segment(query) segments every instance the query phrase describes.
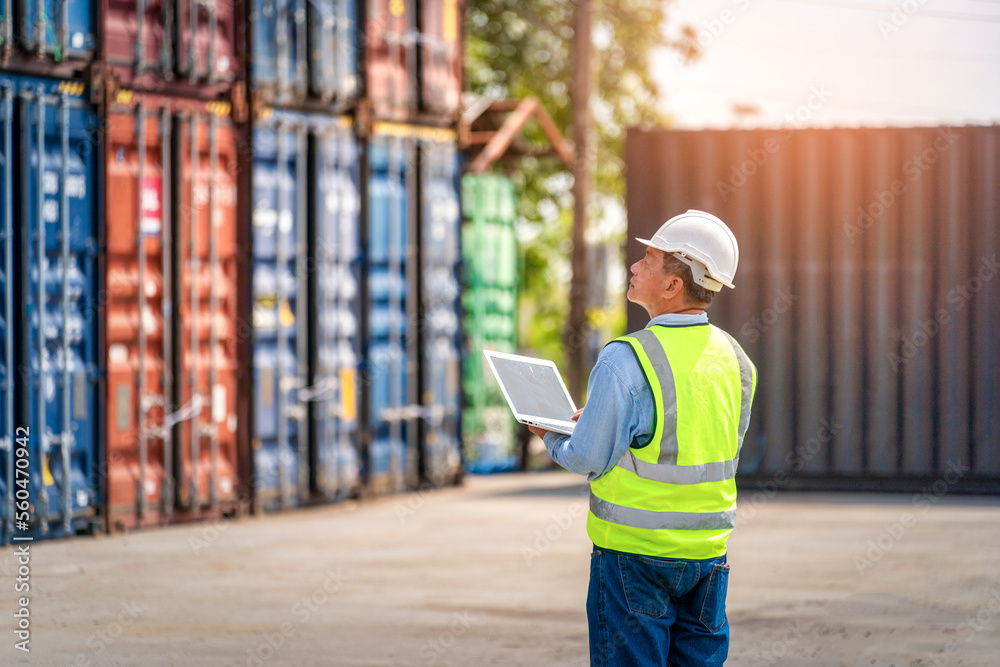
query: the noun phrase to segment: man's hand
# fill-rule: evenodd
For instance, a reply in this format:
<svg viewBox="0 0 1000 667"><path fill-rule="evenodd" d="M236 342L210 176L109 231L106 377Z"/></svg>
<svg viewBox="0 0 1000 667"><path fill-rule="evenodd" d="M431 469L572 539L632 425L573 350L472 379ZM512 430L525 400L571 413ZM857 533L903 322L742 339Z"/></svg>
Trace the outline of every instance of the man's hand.
<svg viewBox="0 0 1000 667"><path fill-rule="evenodd" d="M540 438L544 440L544 436L549 432L547 430L536 426L529 426L529 431ZM583 411L583 408L581 408L572 415L571 420L575 422L578 421Z"/></svg>

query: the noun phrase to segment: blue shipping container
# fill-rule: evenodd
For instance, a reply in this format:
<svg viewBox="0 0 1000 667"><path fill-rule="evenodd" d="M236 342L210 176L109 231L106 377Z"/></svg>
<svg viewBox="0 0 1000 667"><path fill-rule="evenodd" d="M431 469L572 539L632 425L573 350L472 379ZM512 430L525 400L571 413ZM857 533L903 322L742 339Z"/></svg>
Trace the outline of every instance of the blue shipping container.
<svg viewBox="0 0 1000 667"><path fill-rule="evenodd" d="M14 20L7 12L0 21L0 38L5 45L13 41L18 49L26 53L50 55L57 62L68 59L88 59L95 49L94 12L96 5L89 0L23 0L12 3L17 25L16 30L13 25Z"/></svg>
<svg viewBox="0 0 1000 667"><path fill-rule="evenodd" d="M253 286L254 442L254 484L257 503L265 509L277 509L307 501L309 491L307 411L297 392L306 387L308 377L307 296L301 279L306 276L307 218L307 128L294 114L277 113L258 125L254 132L253 194Z"/></svg>
<svg viewBox="0 0 1000 667"><path fill-rule="evenodd" d="M422 402L425 420L424 437L424 474L432 484L442 485L455 479L461 468L461 296L460 277L461 263L461 211L459 202L460 170L457 151L454 142L421 140L422 219L421 276L423 317Z"/></svg>
<svg viewBox="0 0 1000 667"><path fill-rule="evenodd" d="M254 0L251 7L251 49L253 86L268 92L266 97L270 103L282 105L300 103L310 98L323 103L336 102L340 105L353 101L358 89L357 26L357 2L352 0Z"/></svg>
<svg viewBox="0 0 1000 667"><path fill-rule="evenodd" d="M311 458L318 492L326 499L339 499L359 491L360 457L358 453L358 372L360 349L359 325L360 237L360 203L357 142L351 129L333 118L313 116L312 123L314 169L310 179L314 214L312 218L315 272L314 313L310 320L315 326L316 353L309 398L315 425L314 454Z"/></svg>
<svg viewBox="0 0 1000 667"><path fill-rule="evenodd" d="M374 136L370 141L368 198L369 214L367 259L369 312L365 344L365 375L368 381L371 433L367 474L368 483L375 492L392 492L415 486L418 480L418 455L416 418L420 415L416 383L415 339L408 323L415 320L415 296L409 286L416 284L416 254L410 246L413 219L410 195L414 190L416 141L396 136Z"/></svg>
<svg viewBox="0 0 1000 667"><path fill-rule="evenodd" d="M7 76L0 78L2 93L4 230L15 227L14 239L20 251L13 266L6 264L5 307L13 303L13 312L23 313L18 330L6 328L5 350L13 337L22 373L5 384L19 396L14 426L28 428L29 499L33 510L31 529L36 537L56 537L92 530L100 503L97 474L99 433L97 346L97 173L100 133L96 115L81 98L83 86L77 83ZM10 459L6 461L4 540L9 540L13 531L11 505L19 488ZM17 288L11 293L11 276Z"/></svg>

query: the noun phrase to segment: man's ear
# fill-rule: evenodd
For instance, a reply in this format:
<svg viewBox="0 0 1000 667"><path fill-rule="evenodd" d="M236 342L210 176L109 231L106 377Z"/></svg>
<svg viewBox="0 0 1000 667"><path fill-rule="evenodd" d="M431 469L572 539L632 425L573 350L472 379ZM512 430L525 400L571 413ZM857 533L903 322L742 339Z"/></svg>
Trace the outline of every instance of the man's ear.
<svg viewBox="0 0 1000 667"><path fill-rule="evenodd" d="M684 284L682 277L675 275L670 275L665 282L662 295L664 299L669 299L673 298L682 292Z"/></svg>

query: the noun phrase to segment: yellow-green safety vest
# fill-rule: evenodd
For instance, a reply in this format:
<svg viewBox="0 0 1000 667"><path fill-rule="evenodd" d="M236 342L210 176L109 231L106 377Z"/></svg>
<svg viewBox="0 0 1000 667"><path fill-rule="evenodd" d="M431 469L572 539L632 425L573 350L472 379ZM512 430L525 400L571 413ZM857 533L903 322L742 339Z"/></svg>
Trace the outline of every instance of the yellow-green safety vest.
<svg viewBox="0 0 1000 667"><path fill-rule="evenodd" d="M654 397L655 419L652 439L645 446L632 446L609 472L592 482L587 534L596 546L617 551L668 558L707 559L723 556L736 518L736 471L740 447L748 426L757 371L743 350L728 333L710 324L682 326L659 325L615 339L631 346Z"/></svg>

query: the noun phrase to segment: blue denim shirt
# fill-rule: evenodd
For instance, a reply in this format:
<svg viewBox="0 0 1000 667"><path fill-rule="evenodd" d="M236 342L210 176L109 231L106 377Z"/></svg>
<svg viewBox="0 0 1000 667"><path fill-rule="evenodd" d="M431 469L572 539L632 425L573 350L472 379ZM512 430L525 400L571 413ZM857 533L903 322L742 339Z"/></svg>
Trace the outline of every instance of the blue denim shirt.
<svg viewBox="0 0 1000 667"><path fill-rule="evenodd" d="M613 342L601 351L589 378L586 406L571 437L548 431L544 439L545 445L556 462L569 471L587 475L589 481L599 478L615 466L633 442L641 446L651 441L655 405L653 395L633 351L627 343ZM696 314L664 314L653 318L646 328L656 325L689 325L708 323L707 313Z"/></svg>

